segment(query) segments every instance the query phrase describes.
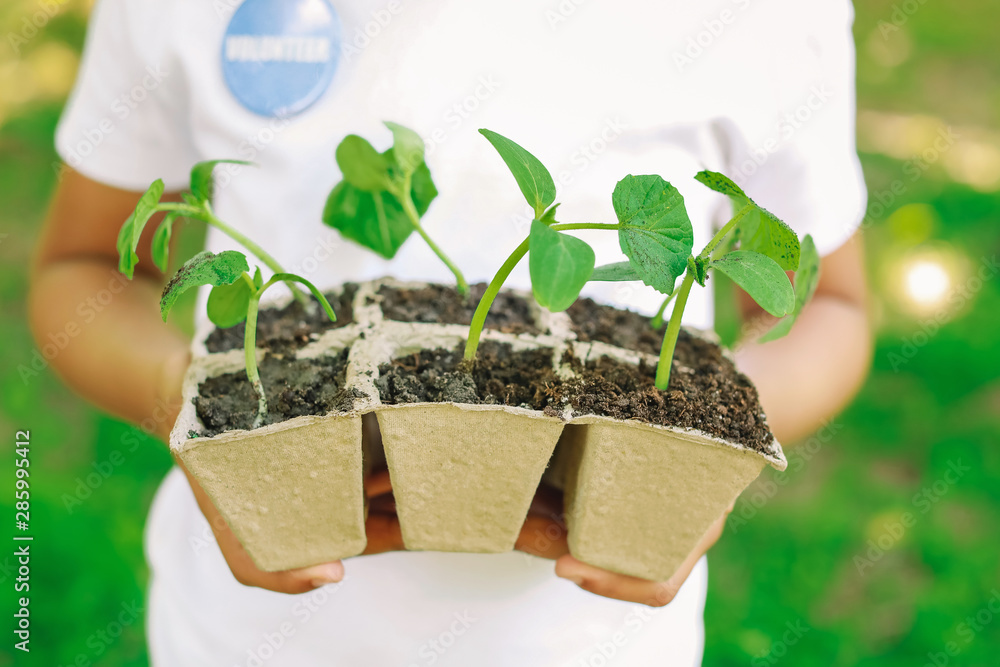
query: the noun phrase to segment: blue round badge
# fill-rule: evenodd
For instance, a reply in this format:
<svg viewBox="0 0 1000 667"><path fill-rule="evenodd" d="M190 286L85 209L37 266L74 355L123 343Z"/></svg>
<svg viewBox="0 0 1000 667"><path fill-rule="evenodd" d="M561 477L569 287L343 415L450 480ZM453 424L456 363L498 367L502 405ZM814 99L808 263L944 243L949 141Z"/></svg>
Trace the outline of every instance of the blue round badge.
<svg viewBox="0 0 1000 667"><path fill-rule="evenodd" d="M224 78L231 92L247 109L264 116L289 116L303 111L320 98L330 84L338 65L341 45L341 24L335 11L327 0L246 0L235 12L225 34L222 49L222 62Z"/></svg>

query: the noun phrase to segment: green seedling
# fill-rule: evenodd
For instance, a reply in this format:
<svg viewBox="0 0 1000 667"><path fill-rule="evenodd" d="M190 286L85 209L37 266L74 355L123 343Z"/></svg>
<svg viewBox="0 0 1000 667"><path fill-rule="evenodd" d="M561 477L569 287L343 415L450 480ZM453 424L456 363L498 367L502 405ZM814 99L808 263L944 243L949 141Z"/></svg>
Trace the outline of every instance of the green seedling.
<svg viewBox="0 0 1000 667"><path fill-rule="evenodd" d="M415 230L455 276L459 293L468 296L468 285L461 271L423 229L421 219L438 193L424 159L425 147L423 140L416 132L395 123L385 122L393 135L393 146L381 154L366 140L356 135L349 135L339 144L335 156L344 178L330 192L323 214L323 222L339 231L342 236L391 260Z"/></svg>
<svg viewBox="0 0 1000 667"><path fill-rule="evenodd" d="M736 213L697 255L693 254L693 228L679 191L657 175L627 176L618 182L611 197L618 223L561 223L556 220L556 189L550 173L537 158L509 139L488 130L481 130L506 163L534 214L529 235L509 256L488 286L474 314L465 351L466 361L473 361L490 307L514 267L528 254L532 289L536 302L554 312L565 310L576 300L587 281L640 281L667 296L656 319L661 321L669 303L674 303L663 339L655 382L660 391L667 388L682 315L694 283L704 286L711 270L721 271L747 292L766 312L783 319L761 339L771 341L786 334L817 286L819 259L810 236L801 241L785 223L750 199L732 180L717 172L703 171L695 177L702 184L731 198ZM616 231L626 261L595 268L595 255L589 244L564 232L585 229ZM794 290L785 271L797 271Z"/></svg>
<svg viewBox="0 0 1000 667"><path fill-rule="evenodd" d="M291 288L298 299L310 304L295 283L303 285L314 295L332 321L336 321L335 313L325 296L311 283L302 277L284 271L278 263L259 246L214 215L210 203L212 195L212 170L218 163L231 161L201 162L191 170L191 191L183 193L184 204L160 203L164 188L162 180L155 181L140 199L135 209L124 224L118 237L119 269L131 280L138 261L136 250L145 225L157 211L168 211L154 235L152 245L153 261L161 271L166 271L169 264L169 242L174 222L181 216L200 219L221 230L242 245L276 273L264 283L260 268L256 268L252 276L246 255L238 251L202 252L187 261L166 285L160 300L161 315L165 323L171 309L181 294L189 289L207 285L213 286L207 302L207 316L219 328L229 328L245 321L244 351L247 376L258 398L258 409L253 428L261 427L267 421L268 409L266 395L260 379L256 358L256 326L260 300L264 293L275 284L283 282Z"/></svg>

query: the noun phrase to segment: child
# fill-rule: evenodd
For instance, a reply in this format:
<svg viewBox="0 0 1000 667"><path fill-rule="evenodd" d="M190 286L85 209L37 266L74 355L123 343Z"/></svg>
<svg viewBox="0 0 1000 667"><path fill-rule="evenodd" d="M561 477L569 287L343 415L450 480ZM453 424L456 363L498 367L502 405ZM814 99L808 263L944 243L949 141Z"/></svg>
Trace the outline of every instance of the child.
<svg viewBox="0 0 1000 667"><path fill-rule="evenodd" d="M349 132L390 142L381 120L401 122L426 136L428 162L441 192L424 224L471 279L486 279L531 222L505 167L476 129L485 126L511 137L539 156L555 174L565 219L611 221L610 191L627 174L660 173L684 193L700 248L727 211L727 202L691 179L703 167L730 173L756 200L814 239L824 257L818 293L787 338L773 344L745 343L737 360L759 389L772 429L783 443L808 433L847 402L863 378L869 351L860 246L850 241L865 210L865 192L853 143L854 92L850 2L774 0L563 2L452 0L420 3L398 0L167 0L156 3L98 0L77 85L59 127L56 146L69 166L56 194L32 276L31 319L38 340L64 327L80 301L106 286L117 270L116 235L141 191L158 177L174 192L184 189L191 164L216 157L253 160L260 168L220 167L215 202L217 214L266 246L282 262L321 286L385 275L448 282L451 276L422 243L408 243L391 264L342 241L319 221L326 193L338 179L333 148ZM517 552L495 555L404 552L394 514L375 501L368 525L371 555L280 573L257 571L197 484L175 468L162 483L147 528L147 550L152 570L148 625L151 661L162 666L233 665L693 665L701 662L707 567L703 555L723 531L720 520L670 582L649 582L600 570L568 556L564 537L539 552L537 536L553 526L552 512L541 509L528 518ZM146 236L136 277L52 364L68 383L96 405L133 422L154 418L165 439L178 409L189 342L159 319L156 306L163 278L152 266ZM658 305L655 293L637 287L625 294L605 285L585 293L651 312ZM711 325L709 290L700 290L688 305L688 324ZM617 242L605 234L590 237L599 264L621 260ZM383 473L367 481L369 495L384 500L388 481ZM228 239L210 231L206 246L214 251L230 248ZM526 266L509 283L526 285ZM762 315L746 300L747 319Z"/></svg>

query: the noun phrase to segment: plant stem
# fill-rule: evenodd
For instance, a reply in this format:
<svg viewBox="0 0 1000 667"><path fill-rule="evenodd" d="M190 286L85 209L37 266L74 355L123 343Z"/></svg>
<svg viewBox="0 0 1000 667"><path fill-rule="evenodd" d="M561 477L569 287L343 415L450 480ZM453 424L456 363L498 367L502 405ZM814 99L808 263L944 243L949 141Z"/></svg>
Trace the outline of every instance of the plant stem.
<svg viewBox="0 0 1000 667"><path fill-rule="evenodd" d="M700 258L707 258L715 248L723 239L743 218L748 213L754 208L754 204L748 203L727 223L718 231L706 247L702 251L699 255Z"/></svg>
<svg viewBox="0 0 1000 667"><path fill-rule="evenodd" d="M403 190L400 194L399 199L407 216L413 225L415 229L431 249L455 276L459 294L465 298L469 293L469 286L464 276L460 270L430 237L423 228L420 222L420 217L413 203L410 193L409 178Z"/></svg>
<svg viewBox="0 0 1000 667"><path fill-rule="evenodd" d="M558 223L551 226L551 229L558 231L583 230L587 229L608 230L620 230L620 224L600 223Z"/></svg>
<svg viewBox="0 0 1000 667"><path fill-rule="evenodd" d="M470 361L475 358L484 325L491 306L501 287L515 267L528 251L530 238L526 238L512 253L500 268L489 284L478 305L471 322L464 358Z"/></svg>
<svg viewBox="0 0 1000 667"><path fill-rule="evenodd" d="M247 377L258 397L258 413L251 427L255 429L262 426L267 417L268 411L267 399L259 375L256 359L256 347L255 343L257 318L260 297L266 287L251 295L245 326L245 338L244 342L246 369Z"/></svg>
<svg viewBox="0 0 1000 667"><path fill-rule="evenodd" d="M675 289L672 293L665 298L651 322L651 325L654 330L659 330L663 323L663 316L667 307L672 300L676 297L678 290Z"/></svg>
<svg viewBox="0 0 1000 667"><path fill-rule="evenodd" d="M660 391L665 391L669 384L673 356L681 324L681 320L686 303L694 281L694 273L688 268L682 283L676 293L677 297L663 341L655 378L655 385Z"/></svg>
<svg viewBox="0 0 1000 667"><path fill-rule="evenodd" d="M211 226L215 227L240 244L275 273L281 273L285 270L276 259L248 237L215 216L208 204L206 204L204 210L186 204L160 203L157 208L164 211L176 211L184 214L189 217L200 219ZM291 283L287 283L295 299L305 305L310 304L304 293Z"/></svg>

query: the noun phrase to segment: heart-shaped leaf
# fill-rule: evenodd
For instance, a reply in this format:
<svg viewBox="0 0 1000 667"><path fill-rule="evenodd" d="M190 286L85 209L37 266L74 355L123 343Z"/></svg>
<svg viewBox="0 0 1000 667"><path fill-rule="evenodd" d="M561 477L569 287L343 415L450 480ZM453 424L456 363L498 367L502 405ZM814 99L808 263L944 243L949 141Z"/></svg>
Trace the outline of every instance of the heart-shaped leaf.
<svg viewBox="0 0 1000 667"><path fill-rule="evenodd" d="M238 279L230 285L217 285L212 288L207 303L207 313L209 318L217 327L228 328L243 322L246 318L251 297L251 288L245 279Z"/></svg>
<svg viewBox="0 0 1000 667"><path fill-rule="evenodd" d="M737 250L711 262L710 267L720 271L730 278L745 291L765 310L771 314L780 317L792 312L795 300L792 286L784 270L771 258L756 252L745 250Z"/></svg>
<svg viewBox="0 0 1000 667"><path fill-rule="evenodd" d="M387 259L391 259L414 230L414 226L403 210L402 205L395 196L387 192L372 193L363 191L351 185L345 179L335 187L328 198L323 215L324 223L338 230L344 237L377 253ZM438 193L429 170L423 162L413 174L411 181L411 196L418 215L423 216Z"/></svg>
<svg viewBox="0 0 1000 667"><path fill-rule="evenodd" d="M820 272L820 258L814 242L811 235L807 235L802 239L799 267L795 274L794 288L795 305L791 313L776 324L772 329L759 339L760 342L769 342L780 338L788 334L797 318L814 294L819 282Z"/></svg>
<svg viewBox="0 0 1000 667"><path fill-rule="evenodd" d="M368 192L378 192L386 190L390 187L389 163L385 155L377 151L368 141L357 135L348 135L337 147L335 157L343 175L344 180L356 188Z"/></svg>
<svg viewBox="0 0 1000 667"><path fill-rule="evenodd" d="M166 321L168 313L181 294L189 289L205 285L230 285L250 269L246 258L242 253L235 251L226 251L216 254L206 251L196 255L186 262L168 283L162 293L160 305L162 319Z"/></svg>
<svg viewBox="0 0 1000 667"><path fill-rule="evenodd" d="M232 164L252 166L251 162L236 160L225 159L219 160L205 161L195 164L190 173L190 189L193 200L198 203L211 202L214 195L214 187L213 170L219 164Z"/></svg>
<svg viewBox="0 0 1000 667"><path fill-rule="evenodd" d="M157 178L139 199L133 212L128 217L120 230L117 241L117 248L119 255L119 271L130 279L134 276L134 267L138 264L138 258L136 250L145 226L156 211L156 207L164 191L164 182Z"/></svg>
<svg viewBox="0 0 1000 667"><path fill-rule="evenodd" d="M575 237L554 230L542 222L533 220L529 240L529 267L534 297L539 304L553 312L565 311L578 297L581 290L593 273L595 261L594 251L587 243Z"/></svg>
<svg viewBox="0 0 1000 667"><path fill-rule="evenodd" d="M693 229L684 205L683 198L676 189L659 176L653 175L634 176L629 174L617 184L613 194L613 204L620 224L619 239L621 248L644 283L665 294L672 293L676 279L685 271L693 246Z"/></svg>
<svg viewBox="0 0 1000 667"><path fill-rule="evenodd" d="M595 268L589 281L596 282L610 282L637 281L642 280L628 261L604 265Z"/></svg>
<svg viewBox="0 0 1000 667"><path fill-rule="evenodd" d="M513 175L528 204L533 208L536 218L542 218L546 208L554 202L556 194L556 188L550 173L536 157L514 142L501 135L486 129L479 129L480 133L487 138L500 155Z"/></svg>

